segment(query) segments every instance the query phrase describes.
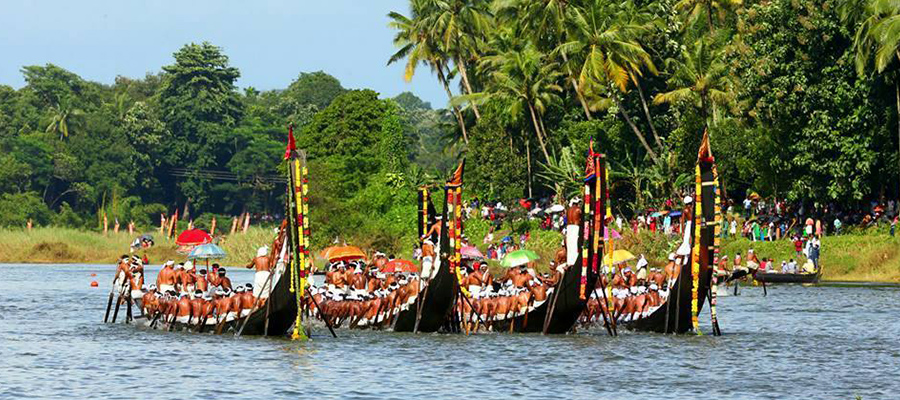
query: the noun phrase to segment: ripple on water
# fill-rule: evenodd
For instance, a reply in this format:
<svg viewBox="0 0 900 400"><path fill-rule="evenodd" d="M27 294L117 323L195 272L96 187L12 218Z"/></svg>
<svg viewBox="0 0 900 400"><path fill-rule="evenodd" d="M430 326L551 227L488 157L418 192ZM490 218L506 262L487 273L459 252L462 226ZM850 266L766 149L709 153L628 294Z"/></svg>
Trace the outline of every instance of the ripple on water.
<svg viewBox="0 0 900 400"><path fill-rule="evenodd" d="M686 398L747 399L889 397L898 392L900 323L898 319L900 287L827 287L771 286L765 298L760 288L742 287L741 295L719 298L719 310L723 336L674 336L622 331L613 339L601 328L582 330L576 335L551 336L493 333L465 336L340 330L335 340L319 327L310 341L171 333L101 323L109 288L92 289L87 286L92 278L104 282L114 271L94 266L0 266L0 398L46 397L57 398L158 398L161 387L184 398L356 398L360 399L461 398L559 398L563 399ZM236 269L231 272L237 282L250 281L250 272ZM709 333L708 310L701 314L701 329Z"/></svg>

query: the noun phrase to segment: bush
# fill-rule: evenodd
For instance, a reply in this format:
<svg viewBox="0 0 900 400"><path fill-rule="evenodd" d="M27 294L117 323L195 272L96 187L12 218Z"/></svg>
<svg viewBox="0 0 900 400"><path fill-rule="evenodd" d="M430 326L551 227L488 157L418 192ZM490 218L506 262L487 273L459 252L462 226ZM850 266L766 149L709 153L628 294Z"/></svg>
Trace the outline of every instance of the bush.
<svg viewBox="0 0 900 400"><path fill-rule="evenodd" d="M8 227L17 226L24 226L29 218L32 219L35 225L47 225L51 220L53 214L36 192L26 192L13 194L8 193L0 195L0 226Z"/></svg>

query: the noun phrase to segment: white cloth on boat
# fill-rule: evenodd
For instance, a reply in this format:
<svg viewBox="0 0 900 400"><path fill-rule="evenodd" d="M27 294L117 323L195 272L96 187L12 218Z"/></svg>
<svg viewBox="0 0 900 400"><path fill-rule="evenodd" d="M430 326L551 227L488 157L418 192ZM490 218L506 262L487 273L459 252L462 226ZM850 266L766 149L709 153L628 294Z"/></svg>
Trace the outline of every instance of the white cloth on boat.
<svg viewBox="0 0 900 400"><path fill-rule="evenodd" d="M676 254L682 256L687 256L691 254L691 244L690 242L692 225L692 221L686 221L684 226L683 239L682 243L678 249L677 248ZM685 260L681 263L685 266L687 257L685 257Z"/></svg>
<svg viewBox="0 0 900 400"><path fill-rule="evenodd" d="M159 287L159 288L158 292L165 293L169 292L170 291L174 291L175 289L174 285L170 284L161 284Z"/></svg>
<svg viewBox="0 0 900 400"><path fill-rule="evenodd" d="M269 280L269 276L271 275L271 271L257 271L254 276L253 294L255 298L268 298L271 291L271 280Z"/></svg>
<svg viewBox="0 0 900 400"><path fill-rule="evenodd" d="M578 239L580 228L578 225L570 225L572 224L566 226L566 263L569 265L574 265L577 260L578 252Z"/></svg>

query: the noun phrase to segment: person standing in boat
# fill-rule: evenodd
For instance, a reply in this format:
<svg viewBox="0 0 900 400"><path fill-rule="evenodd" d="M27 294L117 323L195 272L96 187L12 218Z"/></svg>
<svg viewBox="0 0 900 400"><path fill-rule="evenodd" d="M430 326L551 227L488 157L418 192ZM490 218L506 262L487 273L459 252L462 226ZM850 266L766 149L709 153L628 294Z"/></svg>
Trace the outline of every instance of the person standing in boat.
<svg viewBox="0 0 900 400"><path fill-rule="evenodd" d="M270 267L270 263L268 255L268 249L265 245L257 249L257 256L249 263L244 268L255 268L256 272L254 278L253 297L260 299L267 299L271 290L271 281L269 278L271 274Z"/></svg>
<svg viewBox="0 0 900 400"><path fill-rule="evenodd" d="M691 238L693 222L693 198L687 195L683 200L684 206L681 223L682 227L683 239L682 243L676 252L676 256L680 256L681 260L680 266L686 265L690 261L691 247Z"/></svg>
<svg viewBox="0 0 900 400"><path fill-rule="evenodd" d="M566 236L566 265L574 265L577 260L578 254L578 241L582 216L582 208L579 206L580 200L576 197L571 199L566 214L567 219Z"/></svg>
<svg viewBox="0 0 900 400"><path fill-rule="evenodd" d="M143 298L144 272L143 263L138 259L133 261L131 265L129 277L130 291L130 295L139 309L142 309L141 303Z"/></svg>
<svg viewBox="0 0 900 400"><path fill-rule="evenodd" d="M168 260L158 274L156 284L160 293L167 293L170 291L175 291L175 279L174 260Z"/></svg>
<svg viewBox="0 0 900 400"><path fill-rule="evenodd" d="M434 267L434 261L436 256L434 243L426 236L422 243L422 278L421 282L424 286L425 281L431 279L436 271Z"/></svg>

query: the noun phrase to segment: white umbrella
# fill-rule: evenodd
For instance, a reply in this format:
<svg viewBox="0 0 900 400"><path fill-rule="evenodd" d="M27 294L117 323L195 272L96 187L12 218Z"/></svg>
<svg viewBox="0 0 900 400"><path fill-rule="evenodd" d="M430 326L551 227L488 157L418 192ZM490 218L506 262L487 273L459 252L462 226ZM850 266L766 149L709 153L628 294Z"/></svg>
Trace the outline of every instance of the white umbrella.
<svg viewBox="0 0 900 400"><path fill-rule="evenodd" d="M556 213L561 212L565 210L565 207L559 204L556 204L547 209L548 212L552 213Z"/></svg>

